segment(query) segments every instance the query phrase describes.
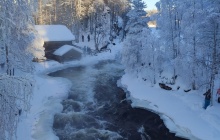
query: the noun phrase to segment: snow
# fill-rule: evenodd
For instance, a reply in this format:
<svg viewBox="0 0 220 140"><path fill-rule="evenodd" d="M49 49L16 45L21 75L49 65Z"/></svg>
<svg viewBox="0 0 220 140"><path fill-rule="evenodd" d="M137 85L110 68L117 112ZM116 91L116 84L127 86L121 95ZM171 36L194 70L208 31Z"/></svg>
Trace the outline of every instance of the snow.
<svg viewBox="0 0 220 140"><path fill-rule="evenodd" d="M118 83L128 91L127 98L132 101L132 107L144 108L158 114L171 132L175 132L177 136L179 136L193 140L218 140L220 136L220 104L217 103L216 98L214 101L213 106L209 106L205 111L202 107L204 100L202 94L197 91L191 91L187 93L183 92L183 90L177 90L167 91L162 89L157 85L152 86L152 84L137 78L130 74L125 74ZM60 102L67 97L71 84L67 79L61 78L55 78L47 76L46 74L57 70L80 65L93 65L99 62L100 60L115 59L116 55L119 59L121 56L117 54L121 51L121 46L120 42L116 42L115 46L110 44L109 46L112 51L111 53L105 52L98 54L98 56L85 56L79 61L73 61L62 64L54 61L48 61L39 63L35 63L36 72L35 73L35 78L36 84L33 97L31 103L31 110L26 114L22 113L18 127L17 136L18 140L58 140L58 138L54 133L52 127L54 114L62 111L62 106Z"/></svg>
<svg viewBox="0 0 220 140"><path fill-rule="evenodd" d="M118 27L122 28L124 23L122 18L120 16L116 17L118 18Z"/></svg>
<svg viewBox="0 0 220 140"><path fill-rule="evenodd" d="M35 28L41 36L45 42L52 41L71 41L75 40L75 37L67 27L63 25L35 25Z"/></svg>
<svg viewBox="0 0 220 140"><path fill-rule="evenodd" d="M72 49L76 50L78 52L82 53L82 50L79 49L73 46L69 45L65 45L56 50L53 54L55 55L62 56L63 55Z"/></svg>
<svg viewBox="0 0 220 140"><path fill-rule="evenodd" d="M52 135L53 133L52 127L54 114L62 111L62 106L60 103L61 100L67 97L68 90L71 84L68 80L61 78L51 78L48 76L41 74L37 74L35 75L36 85L34 90L34 94L31 103L31 108L28 114L22 114L21 119L20 117L21 121L18 126L18 140L26 140L24 139L32 140L30 139L42 140L46 139L51 140L58 140L58 138L54 135ZM51 64L46 64L49 65Z"/></svg>
<svg viewBox="0 0 220 140"><path fill-rule="evenodd" d="M85 46L90 48L91 49L95 50L96 49L95 46L94 40L94 36L88 33L84 32L80 34L84 36L84 40L83 42L81 37L79 38L80 42L76 43L75 41L74 45L79 46L82 48ZM110 42L108 38L107 36L107 38L103 38L102 42L100 43L98 47L99 47L99 49L105 45L106 45L106 42ZM88 41L87 36L90 35L90 41ZM116 43L117 46L117 41L115 42L113 41L112 43ZM109 45L108 46L109 48Z"/></svg>
<svg viewBox="0 0 220 140"><path fill-rule="evenodd" d="M115 55L119 52L121 48L117 46L110 46L112 50L112 53L106 52L101 53L96 56L86 56L79 61L71 61L61 64L55 61L48 61L37 63L35 63L35 72L34 76L36 83L34 90L33 95L31 102L31 106L30 110L26 113L22 113L18 124L17 133L17 140L59 140L59 138L54 134L52 126L53 126L53 120L54 114L61 112L63 108L60 102L68 96L68 92L72 84L69 80L62 78L56 78L47 76L47 74L58 70L80 65L93 65L97 63L102 60L115 59Z"/></svg>
<svg viewBox="0 0 220 140"><path fill-rule="evenodd" d="M202 140L218 140L220 136L220 125L219 121L220 117L220 113L218 113L220 110L220 106L215 99L214 106L209 107L205 110L202 108L204 99L204 97L196 91L186 93L180 90L168 91L162 89L158 86L152 86L146 82L131 75L125 74L121 79L121 85L127 89L129 93L129 97L132 101L132 107L138 107L147 109L160 115L161 119L163 119L165 124L171 132L175 132L177 136L179 136L193 140L201 139Z"/></svg>

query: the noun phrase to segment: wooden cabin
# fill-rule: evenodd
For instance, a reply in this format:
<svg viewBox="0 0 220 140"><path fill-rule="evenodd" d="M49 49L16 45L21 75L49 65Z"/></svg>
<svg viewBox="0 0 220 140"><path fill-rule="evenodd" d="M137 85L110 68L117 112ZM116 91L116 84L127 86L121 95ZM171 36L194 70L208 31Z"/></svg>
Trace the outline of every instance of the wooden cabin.
<svg viewBox="0 0 220 140"><path fill-rule="evenodd" d="M69 45L65 45L56 50L53 54L54 55L54 59L59 62L62 63L66 61L77 60L81 59L83 52L82 50L73 46Z"/></svg>
<svg viewBox="0 0 220 140"><path fill-rule="evenodd" d="M45 53L45 57L48 59L54 59L54 55L53 54L56 50L65 45L72 45L74 40L75 40L75 37L67 27L63 25L35 25L35 28L42 38L43 38L44 42Z"/></svg>

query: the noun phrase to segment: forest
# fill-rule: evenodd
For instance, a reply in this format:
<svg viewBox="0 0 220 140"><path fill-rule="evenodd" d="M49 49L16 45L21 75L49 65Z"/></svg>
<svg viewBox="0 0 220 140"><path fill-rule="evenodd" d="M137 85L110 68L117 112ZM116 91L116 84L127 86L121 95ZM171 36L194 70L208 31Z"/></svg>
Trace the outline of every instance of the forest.
<svg viewBox="0 0 220 140"><path fill-rule="evenodd" d="M121 53L122 64L125 66L125 72L132 74L141 79L150 81L153 85L161 82L175 86L177 80L180 79L187 85L189 89L198 90L211 89L212 94L214 94L214 87L220 85L216 85L220 68L220 1L216 0L161 0L156 3L157 12L148 16L148 12L144 10L147 5L141 0L12 0L1 0L0 3L0 140L16 138L15 133L21 111L28 111L35 81L33 77L34 67L32 62L33 58L44 58L43 40L39 37L33 25L44 24L62 24L67 26L76 37L76 41L78 41L82 32L90 33L95 40L94 45L96 49L99 49L100 44L106 40L111 41L118 39L123 42L123 49ZM151 21L156 22L156 29L149 28L147 23Z"/></svg>

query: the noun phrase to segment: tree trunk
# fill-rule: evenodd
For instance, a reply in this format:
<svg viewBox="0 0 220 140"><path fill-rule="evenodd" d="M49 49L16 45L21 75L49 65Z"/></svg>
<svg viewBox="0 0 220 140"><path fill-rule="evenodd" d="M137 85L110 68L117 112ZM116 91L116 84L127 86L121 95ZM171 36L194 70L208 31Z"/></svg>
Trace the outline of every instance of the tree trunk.
<svg viewBox="0 0 220 140"><path fill-rule="evenodd" d="M195 90L196 90L196 71L195 73L196 69L195 71L196 66L195 68L196 54L196 48L195 35L193 38L193 63L194 61L192 68L193 77L192 78L193 82L192 80L192 89Z"/></svg>
<svg viewBox="0 0 220 140"><path fill-rule="evenodd" d="M217 56L216 58L217 52L217 42L218 28L218 24L217 22L214 26L213 41L213 52L212 57L213 61L212 59L213 63L212 61L211 74L210 84L211 92L211 104L209 105L213 105L213 94L214 96L213 92L214 88L215 75L217 70L217 65L216 67L217 63L217 59L216 61Z"/></svg>
<svg viewBox="0 0 220 140"><path fill-rule="evenodd" d="M38 0L38 23L39 25L43 24L42 10L42 0Z"/></svg>
<svg viewBox="0 0 220 140"><path fill-rule="evenodd" d="M7 75L9 75L9 69L10 71L9 66L9 61L8 50L8 46L6 44L5 48L6 46L6 67Z"/></svg>
<svg viewBox="0 0 220 140"><path fill-rule="evenodd" d="M57 20L57 4L56 0L54 0L54 4L53 2L54 6L54 21L56 24Z"/></svg>
<svg viewBox="0 0 220 140"><path fill-rule="evenodd" d="M195 90L196 90L196 71L195 73L196 69L195 71L196 57L196 37L194 32L193 37L193 63L194 61L192 68L193 77L192 80L193 80L192 83L192 89ZM195 19L195 0L193 2L193 9L194 7L193 12L193 17L192 22L194 25Z"/></svg>
<svg viewBox="0 0 220 140"><path fill-rule="evenodd" d="M95 13L95 20L94 24L95 26L94 35L95 49L98 50L98 45L97 32L97 25L98 27L97 22L97 13Z"/></svg>

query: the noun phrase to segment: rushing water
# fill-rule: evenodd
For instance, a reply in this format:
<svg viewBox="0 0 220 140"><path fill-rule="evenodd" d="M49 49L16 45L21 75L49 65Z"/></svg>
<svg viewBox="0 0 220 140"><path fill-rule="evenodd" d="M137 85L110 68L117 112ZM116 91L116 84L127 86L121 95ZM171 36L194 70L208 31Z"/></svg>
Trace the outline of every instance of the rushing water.
<svg viewBox="0 0 220 140"><path fill-rule="evenodd" d="M130 105L130 101L126 100L126 94L121 88L117 87L117 81L123 74L123 69L120 64L113 61L104 61L92 66L82 66L69 68L49 74L50 76L57 77L64 77L70 79L73 85L67 99L62 101L63 109L62 113L56 114L54 117L54 121L53 128L57 136L62 140L182 140L181 138L175 137L175 135L169 132L158 115L143 109L133 108Z"/></svg>

